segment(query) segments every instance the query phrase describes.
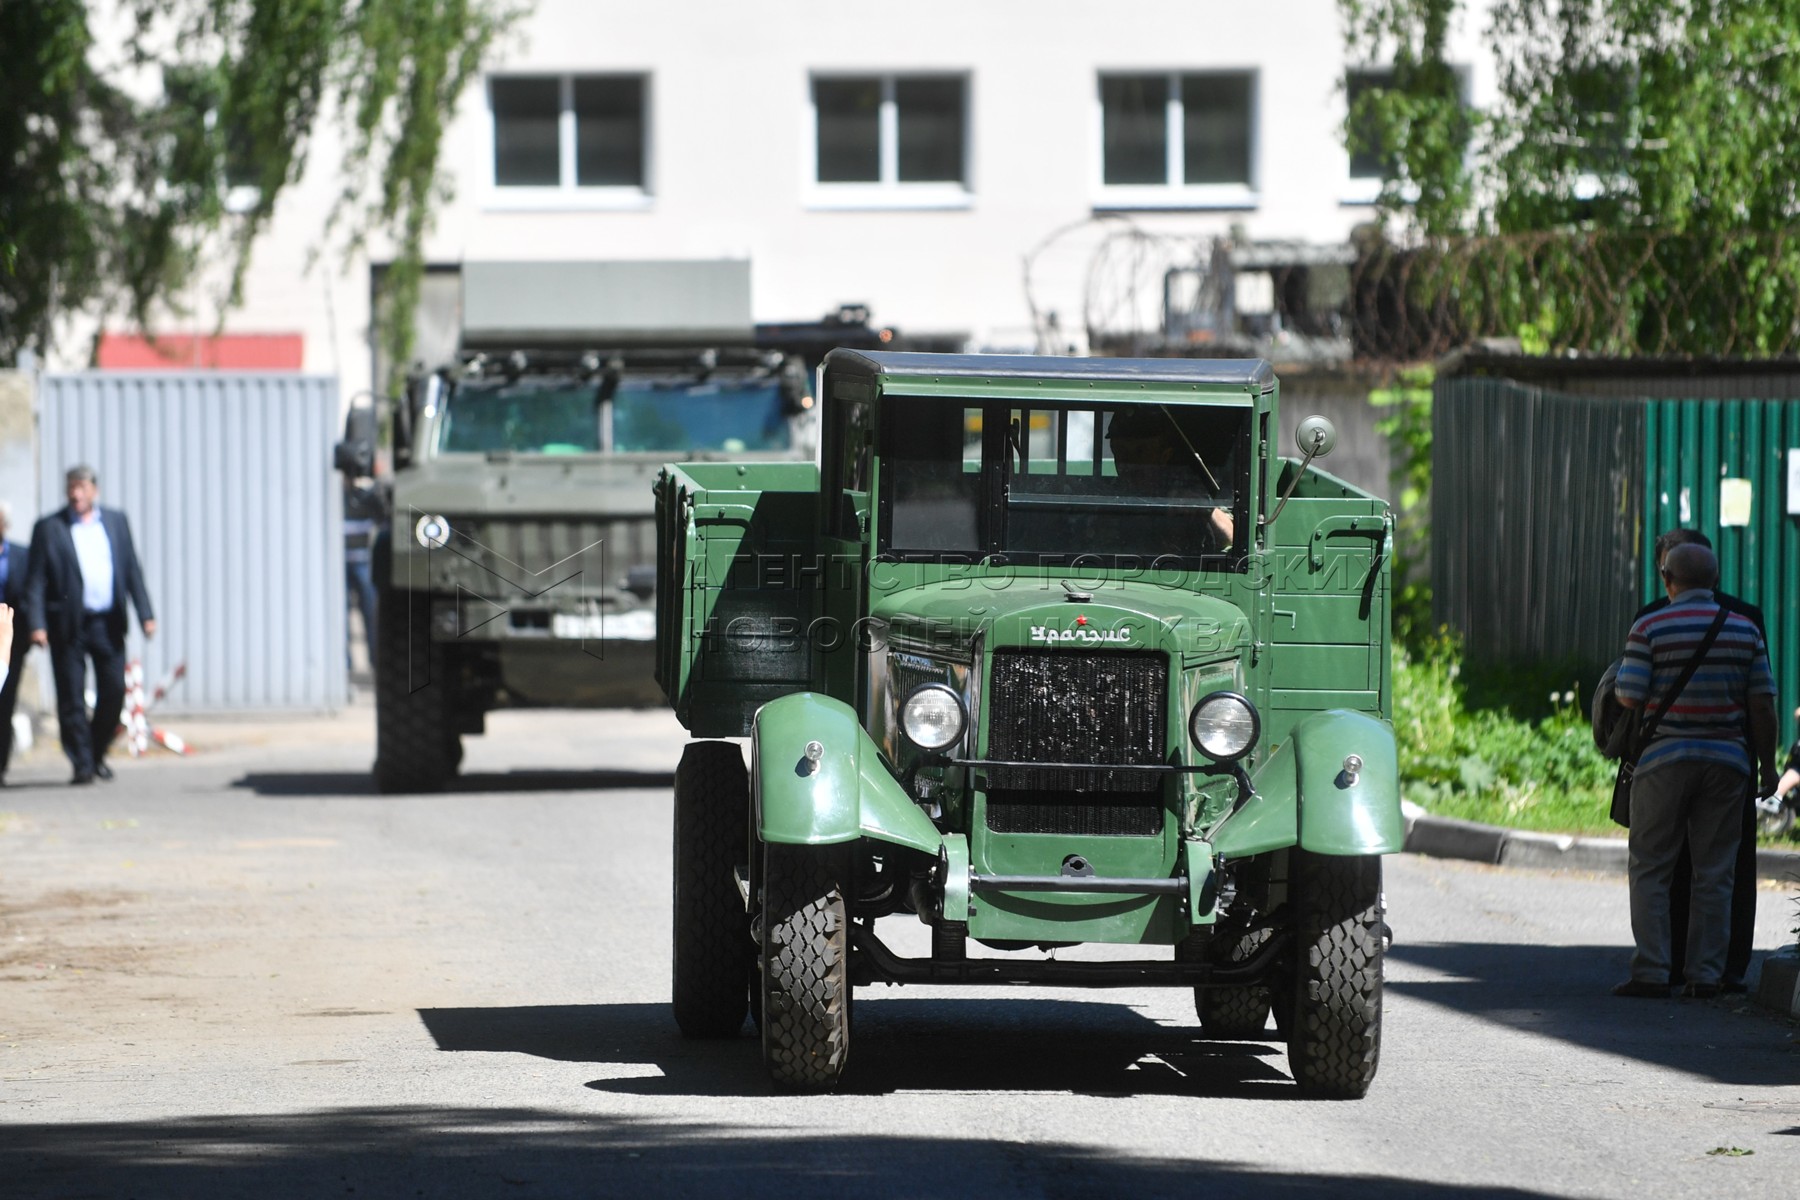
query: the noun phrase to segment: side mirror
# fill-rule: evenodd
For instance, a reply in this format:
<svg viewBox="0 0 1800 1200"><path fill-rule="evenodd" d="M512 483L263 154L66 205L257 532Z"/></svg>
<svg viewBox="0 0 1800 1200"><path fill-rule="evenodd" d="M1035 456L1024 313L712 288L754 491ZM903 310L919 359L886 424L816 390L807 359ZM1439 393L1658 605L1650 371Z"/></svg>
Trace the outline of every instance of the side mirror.
<svg viewBox="0 0 1800 1200"><path fill-rule="evenodd" d="M1325 416L1315 415L1302 420L1296 430L1295 438L1298 448L1307 459L1327 456L1335 448L1337 432L1333 423Z"/></svg>
<svg viewBox="0 0 1800 1200"><path fill-rule="evenodd" d="M1260 518L1259 527L1264 529L1273 524L1285 507L1313 459L1326 455L1335 447L1337 432L1332 422L1323 416L1315 415L1302 420L1296 430L1296 443L1304 456L1273 512Z"/></svg>

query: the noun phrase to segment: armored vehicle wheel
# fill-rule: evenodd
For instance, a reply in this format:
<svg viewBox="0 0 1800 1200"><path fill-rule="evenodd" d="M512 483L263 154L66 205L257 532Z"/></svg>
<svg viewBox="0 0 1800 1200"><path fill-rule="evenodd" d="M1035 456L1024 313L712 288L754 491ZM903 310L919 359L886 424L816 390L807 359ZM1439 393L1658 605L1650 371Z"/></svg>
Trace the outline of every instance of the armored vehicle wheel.
<svg viewBox="0 0 1800 1200"><path fill-rule="evenodd" d="M747 983L755 958L747 912L732 873L745 844L748 815L748 779L739 747L727 742L695 742L686 747L676 773L674 791L673 1008L681 1033L692 1038L728 1038L741 1032L749 1002Z"/></svg>
<svg viewBox="0 0 1800 1200"><path fill-rule="evenodd" d="M1196 987L1195 992L1196 1011L1206 1036L1223 1039L1251 1039L1260 1037L1265 1031L1271 1011L1271 989L1266 986L1233 986L1229 987ZM1257 929L1244 934L1233 943L1224 958L1225 963L1239 963L1249 958L1273 935L1270 929Z"/></svg>
<svg viewBox="0 0 1800 1200"><path fill-rule="evenodd" d="M1302 1092L1319 1098L1350 1099L1363 1097L1375 1077L1380 1049L1383 947L1380 905L1381 871L1379 857L1330 857L1295 851L1294 866L1297 905L1294 990L1289 1039L1290 1068Z"/></svg>
<svg viewBox="0 0 1800 1200"><path fill-rule="evenodd" d="M386 793L440 791L453 779L461 759L461 744L448 719L451 690L445 654L429 635L429 597L383 587L379 595L376 673L377 749L374 771L377 788Z"/></svg>
<svg viewBox="0 0 1800 1200"><path fill-rule="evenodd" d="M850 1032L849 930L846 903L847 857L833 848L770 846L765 848L765 865L761 878L763 892L762 995L761 1026L765 1064L778 1086L807 1091L828 1090L838 1082L847 1062Z"/></svg>

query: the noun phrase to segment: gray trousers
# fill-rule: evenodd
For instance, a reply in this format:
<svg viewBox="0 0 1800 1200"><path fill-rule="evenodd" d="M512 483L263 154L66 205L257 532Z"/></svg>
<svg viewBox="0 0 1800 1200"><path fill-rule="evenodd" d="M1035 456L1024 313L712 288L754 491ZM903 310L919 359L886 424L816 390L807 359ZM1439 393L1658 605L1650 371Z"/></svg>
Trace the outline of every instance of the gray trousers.
<svg viewBox="0 0 1800 1200"><path fill-rule="evenodd" d="M1740 772L1716 763L1677 762L1635 777L1631 791L1629 846L1630 915L1636 948L1630 965L1633 980L1666 984L1670 977L1671 940L1670 889L1685 838L1692 857L1692 888L1684 976L1692 984L1719 984L1728 947L1733 876L1746 777Z"/></svg>

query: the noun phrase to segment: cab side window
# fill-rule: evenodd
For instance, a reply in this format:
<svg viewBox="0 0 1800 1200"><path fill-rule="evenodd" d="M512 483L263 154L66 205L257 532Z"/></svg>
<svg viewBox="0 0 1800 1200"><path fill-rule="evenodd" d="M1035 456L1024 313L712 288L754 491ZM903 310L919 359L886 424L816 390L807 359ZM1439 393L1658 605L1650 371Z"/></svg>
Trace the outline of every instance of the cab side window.
<svg viewBox="0 0 1800 1200"><path fill-rule="evenodd" d="M847 540L860 538L861 531L857 515L859 508L866 508L871 484L871 443L872 405L866 401L840 401L842 411L828 464L835 478L827 483L832 489L832 507L828 517L830 535Z"/></svg>

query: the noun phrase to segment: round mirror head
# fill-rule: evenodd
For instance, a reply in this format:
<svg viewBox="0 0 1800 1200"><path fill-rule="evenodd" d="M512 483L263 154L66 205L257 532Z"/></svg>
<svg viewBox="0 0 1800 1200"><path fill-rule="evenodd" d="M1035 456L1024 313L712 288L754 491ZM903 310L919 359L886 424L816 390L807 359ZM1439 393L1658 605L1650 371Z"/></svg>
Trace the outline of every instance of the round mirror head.
<svg viewBox="0 0 1800 1200"><path fill-rule="evenodd" d="M1303 454L1309 454L1315 457L1322 457L1330 453L1335 446L1338 432L1332 422L1326 417L1315 415L1302 420L1296 430L1296 443Z"/></svg>

